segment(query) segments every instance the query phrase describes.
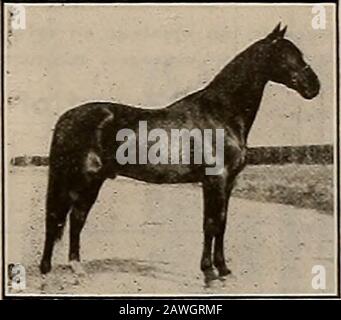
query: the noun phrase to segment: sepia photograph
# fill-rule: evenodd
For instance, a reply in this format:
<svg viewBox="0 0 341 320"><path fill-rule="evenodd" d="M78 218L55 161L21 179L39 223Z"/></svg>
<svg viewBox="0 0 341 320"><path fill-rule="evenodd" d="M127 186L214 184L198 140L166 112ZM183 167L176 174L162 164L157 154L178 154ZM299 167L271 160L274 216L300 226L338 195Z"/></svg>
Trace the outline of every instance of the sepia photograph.
<svg viewBox="0 0 341 320"><path fill-rule="evenodd" d="M29 3L25 4L5 3L3 7L3 46L2 165L3 295L9 297L136 297L336 297L340 294L339 261L338 119L337 8L334 3L182 3L144 4L110 3L103 4Z"/></svg>

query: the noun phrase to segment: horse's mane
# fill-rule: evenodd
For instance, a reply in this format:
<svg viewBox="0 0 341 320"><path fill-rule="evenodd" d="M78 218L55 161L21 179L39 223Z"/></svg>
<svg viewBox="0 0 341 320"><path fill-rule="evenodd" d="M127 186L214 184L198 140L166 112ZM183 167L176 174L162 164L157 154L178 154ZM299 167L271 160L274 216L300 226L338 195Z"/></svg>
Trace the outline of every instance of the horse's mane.
<svg viewBox="0 0 341 320"><path fill-rule="evenodd" d="M237 89L248 79L252 76L252 72L256 72L257 68L256 64L261 64L265 62L266 53L269 47L266 42L264 38L255 42L239 53L231 60L221 70L212 80L207 87L210 88L214 88L223 86L225 92L233 92Z"/></svg>

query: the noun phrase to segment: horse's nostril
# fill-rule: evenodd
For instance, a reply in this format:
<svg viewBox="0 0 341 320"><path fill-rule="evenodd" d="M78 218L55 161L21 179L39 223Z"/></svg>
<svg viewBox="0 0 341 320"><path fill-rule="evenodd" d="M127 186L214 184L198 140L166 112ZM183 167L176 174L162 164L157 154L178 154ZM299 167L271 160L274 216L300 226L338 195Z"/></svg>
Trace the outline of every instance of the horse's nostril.
<svg viewBox="0 0 341 320"><path fill-rule="evenodd" d="M307 99L312 99L318 95L320 90L320 84L318 81L308 89L304 91L306 92L302 95Z"/></svg>
<svg viewBox="0 0 341 320"><path fill-rule="evenodd" d="M315 96L319 93L320 89L320 82L318 78L316 76L316 78L312 87L314 89L310 90L313 92L313 96Z"/></svg>

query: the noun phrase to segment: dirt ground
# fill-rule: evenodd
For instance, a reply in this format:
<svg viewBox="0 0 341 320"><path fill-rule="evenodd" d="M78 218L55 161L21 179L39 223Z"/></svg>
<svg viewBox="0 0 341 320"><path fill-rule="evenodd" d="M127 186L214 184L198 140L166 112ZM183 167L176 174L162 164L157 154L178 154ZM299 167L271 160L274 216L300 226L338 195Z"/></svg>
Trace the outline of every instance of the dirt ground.
<svg viewBox="0 0 341 320"><path fill-rule="evenodd" d="M23 294L103 294L108 295L135 294L321 294L334 293L334 217L313 210L299 209L289 206L231 198L225 249L231 273L224 281L217 280L211 287L205 287L199 267L202 244L202 204L200 187L192 185L154 185L121 178L108 182L103 186L98 200L92 210L82 235L81 252L86 275L80 278L75 277L67 263L68 233L66 228L63 239L56 247L51 274L45 279L40 276L38 266L43 244L44 220L44 206L47 175L47 168L21 168L11 167L8 178L7 233L7 263L22 263L26 269L27 287ZM316 290L311 287L313 265L323 265L326 270L326 290Z"/></svg>

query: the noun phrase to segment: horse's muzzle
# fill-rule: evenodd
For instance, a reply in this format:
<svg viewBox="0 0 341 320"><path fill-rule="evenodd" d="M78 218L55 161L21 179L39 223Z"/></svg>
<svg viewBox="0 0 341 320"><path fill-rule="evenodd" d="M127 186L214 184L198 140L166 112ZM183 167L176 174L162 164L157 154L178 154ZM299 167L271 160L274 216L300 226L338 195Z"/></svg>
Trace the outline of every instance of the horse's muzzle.
<svg viewBox="0 0 341 320"><path fill-rule="evenodd" d="M320 82L317 76L313 70L308 66L302 70L303 71L299 73L297 81L298 89L299 93L301 94L303 98L310 100L317 96L319 94L320 88Z"/></svg>
<svg viewBox="0 0 341 320"><path fill-rule="evenodd" d="M316 84L312 87L306 88L301 92L302 97L306 99L310 100L314 98L319 94L320 88L320 82L317 80Z"/></svg>

